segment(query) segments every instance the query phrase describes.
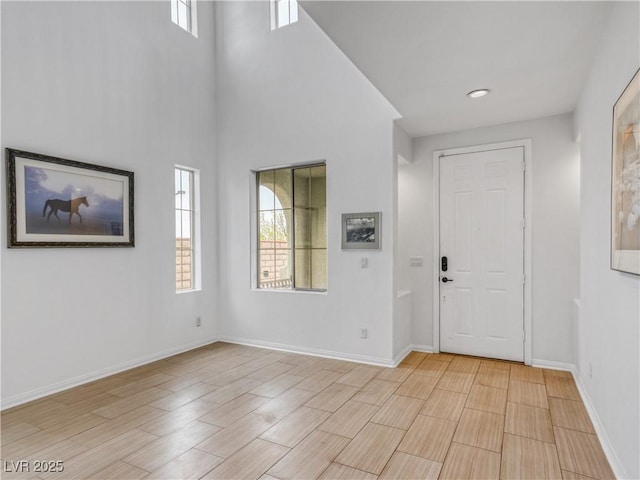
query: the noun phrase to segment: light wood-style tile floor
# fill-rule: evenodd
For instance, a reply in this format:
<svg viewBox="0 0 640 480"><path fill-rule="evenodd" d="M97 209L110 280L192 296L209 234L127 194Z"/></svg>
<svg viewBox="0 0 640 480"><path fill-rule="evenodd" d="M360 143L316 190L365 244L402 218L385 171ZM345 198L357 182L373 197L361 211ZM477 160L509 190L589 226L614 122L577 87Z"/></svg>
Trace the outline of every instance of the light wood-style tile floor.
<svg viewBox="0 0 640 480"><path fill-rule="evenodd" d="M411 352L398 368L391 369L223 343L217 343L56 394L3 412L1 430L2 479L20 478L49 480L92 479L364 479L604 479L614 478L570 373L528 367L512 363L454 355ZM63 473L34 471L37 461L63 461ZM27 461L30 472L15 472L19 461Z"/></svg>

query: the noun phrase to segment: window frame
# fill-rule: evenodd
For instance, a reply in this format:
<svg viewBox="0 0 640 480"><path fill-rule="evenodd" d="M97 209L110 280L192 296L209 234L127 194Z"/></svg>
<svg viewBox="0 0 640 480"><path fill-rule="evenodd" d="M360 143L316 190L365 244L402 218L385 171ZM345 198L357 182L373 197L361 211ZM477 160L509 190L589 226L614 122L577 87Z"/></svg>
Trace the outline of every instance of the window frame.
<svg viewBox="0 0 640 480"><path fill-rule="evenodd" d="M325 216L325 246L323 250L326 252L326 288L320 288L295 287L295 219L295 203L294 170L317 167L327 167L326 161L322 160L308 163L270 167L252 171L252 203L255 214L252 219L252 226L254 230L252 250L252 289L257 291L276 292L324 294L328 293L328 279L329 225L328 218ZM266 288L260 287L261 280L260 261L260 191L259 174L279 170L289 170L291 174L291 231L290 235L291 269L291 288ZM326 182L325 185L325 209L328 204L326 194ZM326 169L325 171L325 183L326 181ZM302 247L297 250L304 250Z"/></svg>
<svg viewBox="0 0 640 480"><path fill-rule="evenodd" d="M197 0L171 0L170 4L171 12L171 21L176 25L196 38L198 37L197 18ZM180 23L179 12L179 4L183 4L187 10L187 25L186 27Z"/></svg>
<svg viewBox="0 0 640 480"><path fill-rule="evenodd" d="M299 7L298 0L269 0L270 10L270 26L272 31L278 29L288 26L299 21ZM279 11L279 6L281 2L286 2L288 7L287 10L286 23L282 21ZM295 16L292 16L292 8L295 8Z"/></svg>
<svg viewBox="0 0 640 480"><path fill-rule="evenodd" d="M175 176L178 171L189 173L190 191L190 199L191 209L176 208L174 196L174 230L175 242L178 238L176 231L178 227L175 218L175 212L182 211L180 212L188 211L191 215L190 230L191 239L190 248L191 266L190 264L191 282L191 287L178 289L176 279L174 283L176 294L182 294L201 290L201 237L200 214L200 174L199 170L188 166L175 164L174 167L174 189L175 187ZM174 261L177 260L177 246L176 248ZM176 263L175 275L177 273L177 261ZM176 196L180 191L174 193Z"/></svg>

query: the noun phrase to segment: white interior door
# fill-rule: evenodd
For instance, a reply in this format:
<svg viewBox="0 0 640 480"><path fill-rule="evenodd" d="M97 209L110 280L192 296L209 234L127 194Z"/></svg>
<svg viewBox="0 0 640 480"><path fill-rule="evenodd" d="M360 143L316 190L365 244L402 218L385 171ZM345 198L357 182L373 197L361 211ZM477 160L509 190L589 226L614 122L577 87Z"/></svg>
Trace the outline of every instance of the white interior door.
<svg viewBox="0 0 640 480"><path fill-rule="evenodd" d="M524 361L524 300L523 296L524 274L524 152L522 147L509 148L440 157L440 351L519 361ZM443 257L446 257L447 266L444 272Z"/></svg>

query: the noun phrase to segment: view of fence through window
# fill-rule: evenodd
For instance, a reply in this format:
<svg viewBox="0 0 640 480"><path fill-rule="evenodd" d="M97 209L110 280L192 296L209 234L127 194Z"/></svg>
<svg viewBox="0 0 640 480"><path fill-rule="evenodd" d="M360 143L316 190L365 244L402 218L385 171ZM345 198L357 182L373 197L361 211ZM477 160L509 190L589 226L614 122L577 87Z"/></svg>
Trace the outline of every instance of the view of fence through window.
<svg viewBox="0 0 640 480"><path fill-rule="evenodd" d="M298 168L288 168L257 172L257 178L259 211L258 220L258 287L274 289L302 289L327 290L326 207L326 168L324 164Z"/></svg>
<svg viewBox="0 0 640 480"><path fill-rule="evenodd" d="M190 290L194 288L194 236L194 171L179 167L175 167L175 216L176 238L176 291Z"/></svg>

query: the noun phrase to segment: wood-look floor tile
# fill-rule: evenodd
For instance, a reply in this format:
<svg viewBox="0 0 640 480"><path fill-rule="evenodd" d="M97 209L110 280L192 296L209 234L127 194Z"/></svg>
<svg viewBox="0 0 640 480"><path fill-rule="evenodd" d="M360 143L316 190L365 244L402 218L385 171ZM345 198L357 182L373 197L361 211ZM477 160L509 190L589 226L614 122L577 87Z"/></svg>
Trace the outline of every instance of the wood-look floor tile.
<svg viewBox="0 0 640 480"><path fill-rule="evenodd" d="M504 427L504 416L496 414L475 410L465 408L460 420L453 440L456 442L497 452L501 452Z"/></svg>
<svg viewBox="0 0 640 480"><path fill-rule="evenodd" d="M130 397L138 393L176 378L173 376L160 373L153 375L134 381L122 386L108 391L107 393L120 397Z"/></svg>
<svg viewBox="0 0 640 480"><path fill-rule="evenodd" d="M398 448L399 451L431 460L442 463L444 460L455 431L457 423L437 418L419 415L410 427Z"/></svg>
<svg viewBox="0 0 640 480"><path fill-rule="evenodd" d="M334 412L358 392L358 388L348 385L335 383L330 385L307 402L304 406L324 410L330 412Z"/></svg>
<svg viewBox="0 0 640 480"><path fill-rule="evenodd" d="M247 377L262 381L267 383L280 377L288 372L294 368L294 366L290 364L282 362L277 361L264 367L255 369L252 373L248 374ZM262 359L256 360L260 362L263 360Z"/></svg>
<svg viewBox="0 0 640 480"><path fill-rule="evenodd" d="M467 408L501 414L505 413L507 398L507 389L485 386L476 384L472 386L472 387L467 400L466 407Z"/></svg>
<svg viewBox="0 0 640 480"><path fill-rule="evenodd" d="M174 410L215 390L218 387L205 383L196 383L180 391L171 393L170 394L148 404L149 406L168 411Z"/></svg>
<svg viewBox="0 0 640 480"><path fill-rule="evenodd" d="M330 433L350 438L354 438L357 434L378 410L379 407L350 400L328 418L318 429Z"/></svg>
<svg viewBox="0 0 640 480"><path fill-rule="evenodd" d="M546 382L548 376L549 377L557 377L567 379L573 379L573 375L570 371L562 370L542 369L545 379Z"/></svg>
<svg viewBox="0 0 640 480"><path fill-rule="evenodd" d="M79 455L75 456L65 463L64 468L64 476L65 480L83 479L92 478L92 475L105 469L114 463L122 459L132 451L136 451L159 437L137 430L132 430L97 447L92 448ZM59 479L61 475L57 472L50 472L40 476L44 479Z"/></svg>
<svg viewBox="0 0 640 480"><path fill-rule="evenodd" d="M91 475L91 479L102 480L137 480L142 479L148 476L149 472L126 463L122 461L118 461L102 470ZM156 476L151 478L157 478Z"/></svg>
<svg viewBox="0 0 640 480"><path fill-rule="evenodd" d="M451 371L447 370L440 378L437 383L437 388L462 393L469 393L475 377L475 373L470 373Z"/></svg>
<svg viewBox="0 0 640 480"><path fill-rule="evenodd" d="M423 400L399 395L392 395L376 414L371 418L371 422L380 424L400 429L407 430L411 425L425 403Z"/></svg>
<svg viewBox="0 0 640 480"><path fill-rule="evenodd" d="M376 379L374 378L357 392L352 399L361 402L379 406L383 405L386 401L394 392L399 387L400 383Z"/></svg>
<svg viewBox="0 0 640 480"><path fill-rule="evenodd" d="M504 439L504 446L501 465L501 478L508 479L529 479L533 480L542 479L562 479L558 457L555 446L551 443L547 443L532 439L510 434L505 434Z"/></svg>
<svg viewBox="0 0 640 480"><path fill-rule="evenodd" d="M450 447L439 477L440 480L498 480L500 477L500 470L501 454L478 448L460 444L453 442Z"/></svg>
<svg viewBox="0 0 640 480"><path fill-rule="evenodd" d="M247 415L241 419L208 438L195 447L199 449L220 457L227 458L259 436L278 422L277 417L261 415L254 412Z"/></svg>
<svg viewBox="0 0 640 480"><path fill-rule="evenodd" d="M506 370L509 374L512 362L504 361L500 360L482 359L480 363L480 368L490 368Z"/></svg>
<svg viewBox="0 0 640 480"><path fill-rule="evenodd" d="M453 421L458 421L461 415L467 399L467 394L437 389L436 387L428 398L421 412L422 415L430 416Z"/></svg>
<svg viewBox="0 0 640 480"><path fill-rule="evenodd" d="M276 424L260 436L263 440L269 441L291 448L295 446L329 417L331 413L316 409L305 407L300 408Z"/></svg>
<svg viewBox="0 0 640 480"><path fill-rule="evenodd" d="M152 387L151 388L144 390L103 407L94 410L91 412L109 419L113 419L137 408L171 394L173 392Z"/></svg>
<svg viewBox="0 0 640 480"><path fill-rule="evenodd" d="M409 375L414 371L413 367L405 367L399 366L395 368L384 368L377 374L375 378L382 380L397 382L402 382L407 379Z"/></svg>
<svg viewBox="0 0 640 480"><path fill-rule="evenodd" d="M337 380L337 383L345 384L361 388L367 384L372 379L384 368L382 367L376 367L365 365L359 365L349 372Z"/></svg>
<svg viewBox="0 0 640 480"><path fill-rule="evenodd" d="M159 411L161 413L150 420L135 427L139 429L155 435L162 436L168 434L189 424L200 417L209 413L219 406L213 403L198 399L180 407L172 411Z"/></svg>
<svg viewBox="0 0 640 480"><path fill-rule="evenodd" d="M198 479L224 461L224 459L197 449L191 449L184 453L150 474L148 478L152 480ZM121 479L129 478L122 476Z"/></svg>
<svg viewBox="0 0 640 480"><path fill-rule="evenodd" d="M524 404L542 408L549 408L548 406L547 393L544 385L535 383L515 381L511 380L509 385L508 392L508 401L511 402Z"/></svg>
<svg viewBox="0 0 640 480"><path fill-rule="evenodd" d="M296 389L308 390L315 393L319 393L333 383L340 379L343 375L337 372L326 370L320 370L296 385Z"/></svg>
<svg viewBox="0 0 640 480"><path fill-rule="evenodd" d="M378 475L382 472L386 464L405 434L405 431L377 424L368 423L349 444L336 459L336 462Z"/></svg>
<svg viewBox="0 0 640 480"><path fill-rule="evenodd" d="M550 397L555 397L579 401L581 401L580 394L573 379L565 377L552 375L545 376L547 395Z"/></svg>
<svg viewBox="0 0 640 480"><path fill-rule="evenodd" d="M488 367L481 363L473 383L481 385L507 389L509 384L510 373L509 369L503 369Z"/></svg>
<svg viewBox="0 0 640 480"><path fill-rule="evenodd" d="M505 432L549 443L554 443L554 437L550 414L548 409L541 408L523 404L508 402L507 406L505 422Z"/></svg>
<svg viewBox="0 0 640 480"><path fill-rule="evenodd" d="M434 377L415 374L411 374L398 388L395 392L395 394L417 398L424 400L428 398L438 382L438 378Z"/></svg>
<svg viewBox="0 0 640 480"><path fill-rule="evenodd" d="M431 353L433 354L429 354L429 358L433 360L450 362L451 361L452 361L455 356L451 354L443 353Z"/></svg>
<svg viewBox="0 0 640 480"><path fill-rule="evenodd" d="M594 434L596 433L591 422L588 414L582 402L554 397L548 397L549 405L551 416L551 421L554 426L581 431Z"/></svg>
<svg viewBox="0 0 640 480"><path fill-rule="evenodd" d="M613 479L615 476L610 467L596 435L586 433L557 427L554 427L554 431L561 469L592 477L602 479Z"/></svg>
<svg viewBox="0 0 640 480"><path fill-rule="evenodd" d="M261 396L246 393L227 403L219 406L208 413L199 417L199 420L222 427L227 427L247 414L255 410L269 401L269 399Z"/></svg>
<svg viewBox="0 0 640 480"><path fill-rule="evenodd" d="M19 459L29 461L31 466L35 465L35 461L39 461L52 459L66 463L75 457L89 450L89 448L85 446L69 440L63 440L63 441L50 445L43 449L37 451L25 457Z"/></svg>
<svg viewBox="0 0 640 480"><path fill-rule="evenodd" d="M545 383L544 377L542 369L529 366L513 364L511 365L510 378L512 380L524 382L529 382L543 384Z"/></svg>
<svg viewBox="0 0 640 480"><path fill-rule="evenodd" d="M221 387L227 386L235 382L244 378L255 371L255 369L249 366L243 365L238 365L227 370L223 369L217 369L211 372L201 380L204 383L209 383L216 386Z"/></svg>
<svg viewBox="0 0 640 480"><path fill-rule="evenodd" d="M565 480L597 480L590 477L589 477L572 472L566 471L567 470L562 470L562 479Z"/></svg>
<svg viewBox="0 0 640 480"><path fill-rule="evenodd" d="M344 374L348 373L358 366L358 364L353 362L349 362L341 360L325 358L322 358L322 369L329 370ZM393 370L390 368L385 368L385 370Z"/></svg>
<svg viewBox="0 0 640 480"><path fill-rule="evenodd" d="M57 434L44 431L39 431L9 443L2 447L2 458L6 460L12 460L17 461L28 457L34 453L66 439L64 435Z"/></svg>
<svg viewBox="0 0 640 480"><path fill-rule="evenodd" d="M351 441L347 438L319 431L316 431L311 434L288 453L266 473L282 480L302 478L317 478L332 462L336 457L346 446Z"/></svg>
<svg viewBox="0 0 640 480"><path fill-rule="evenodd" d="M212 435L221 430L220 427L203 422L195 421L185 427L170 434L159 438L149 443L144 447L128 456L124 459L127 463L143 469L150 472L156 470L167 463L186 452Z"/></svg>
<svg viewBox="0 0 640 480"><path fill-rule="evenodd" d="M447 371L452 372L464 373L471 374L475 374L480 366L480 359L474 358L455 356L451 361L447 370Z"/></svg>
<svg viewBox="0 0 640 480"><path fill-rule="evenodd" d="M442 463L435 462L427 459L399 452L395 452L378 478L388 480L411 480L416 479L437 480L439 474L442 467Z"/></svg>
<svg viewBox="0 0 640 480"><path fill-rule="evenodd" d="M426 357L421 363L417 365L413 372L413 373L438 377L442 376L449 366L450 362L434 360L430 357Z"/></svg>
<svg viewBox="0 0 640 480"><path fill-rule="evenodd" d="M2 429L0 430L0 434L1 446L6 444L20 439L37 432L41 430L40 429L28 423L24 422L17 422L13 424L4 425L0 421L0 425L2 425Z"/></svg>
<svg viewBox="0 0 640 480"><path fill-rule="evenodd" d="M284 418L315 396L314 392L306 390L301 390L294 387L256 409L255 412L262 415L271 416L280 419Z"/></svg>
<svg viewBox="0 0 640 480"><path fill-rule="evenodd" d="M319 478L319 480L376 480L379 476L364 471L336 463L332 463Z"/></svg>
<svg viewBox="0 0 640 480"><path fill-rule="evenodd" d="M233 382L219 388L201 398L204 400L220 404L224 404L246 393L262 384L262 381L251 379L247 377L243 377Z"/></svg>
<svg viewBox="0 0 640 480"><path fill-rule="evenodd" d="M259 477L268 470L279 460L289 452L289 448L259 439L255 439L204 476L203 475L202 480L217 479L255 479Z"/></svg>
<svg viewBox="0 0 640 480"><path fill-rule="evenodd" d="M250 393L264 397L274 398L306 379L304 377L292 375L285 373L251 390Z"/></svg>
<svg viewBox="0 0 640 480"><path fill-rule="evenodd" d="M137 408L115 418L72 436L70 439L76 442L87 446L93 448L105 443L150 421L163 415L164 411L150 407L145 405Z"/></svg>
<svg viewBox="0 0 640 480"><path fill-rule="evenodd" d="M401 361L400 366L409 367L414 367L416 366L429 356L429 354L422 352L412 351L406 355L404 359Z"/></svg>

